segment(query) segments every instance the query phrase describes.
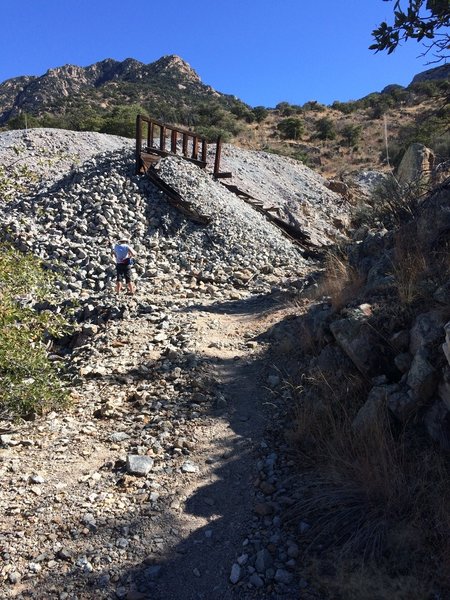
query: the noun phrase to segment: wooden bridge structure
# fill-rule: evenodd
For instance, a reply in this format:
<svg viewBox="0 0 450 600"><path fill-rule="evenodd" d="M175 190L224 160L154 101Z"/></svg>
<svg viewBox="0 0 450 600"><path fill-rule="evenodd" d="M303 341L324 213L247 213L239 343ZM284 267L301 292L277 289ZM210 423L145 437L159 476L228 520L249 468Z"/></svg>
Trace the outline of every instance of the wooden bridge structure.
<svg viewBox="0 0 450 600"><path fill-rule="evenodd" d="M152 165L158 161L160 157L171 156L180 156L194 163L202 168L206 168L207 164L208 144L206 138L194 132L163 123L139 114L136 119L136 173L146 173ZM213 175L217 178L231 177L231 173L220 173L221 143L221 138L217 137Z"/></svg>
<svg viewBox="0 0 450 600"><path fill-rule="evenodd" d="M136 174L145 174L166 196L169 203L190 219L200 225L206 226L213 220L210 216L203 215L177 191L160 178L156 166L161 157L172 156L179 156L194 163L201 168L206 168L207 164L208 146L207 139L191 131L178 128L147 117L139 114L136 120ZM221 181L226 188L263 215L278 228L295 244L313 256L312 245L309 234L281 218L278 208L271 206L265 206L263 202L235 186ZM219 179L232 177L232 172L220 172L221 142L220 136L216 143L213 177Z"/></svg>

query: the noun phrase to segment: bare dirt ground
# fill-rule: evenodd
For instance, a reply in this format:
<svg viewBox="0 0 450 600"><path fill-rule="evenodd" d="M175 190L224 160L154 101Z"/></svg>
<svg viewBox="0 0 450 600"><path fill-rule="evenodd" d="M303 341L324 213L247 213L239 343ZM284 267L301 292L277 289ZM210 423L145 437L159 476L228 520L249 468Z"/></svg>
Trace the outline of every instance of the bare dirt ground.
<svg viewBox="0 0 450 600"><path fill-rule="evenodd" d="M0 595L5 598L53 598L68 599L113 598L173 600L292 597L294 580L280 586L273 578L259 587L248 583L244 558L241 575L233 586L229 581L231 567L238 557L248 553L256 529L266 527L272 518L255 514L261 452L270 453L267 431L281 425L274 420L273 402L276 395L266 383L271 366L267 345L257 339L293 308L269 297L250 297L214 304L206 296L194 306L178 308L175 320L180 331L190 331L190 345L202 367L202 378L208 379L208 391L222 402L204 404L191 418L156 407L146 413L130 405L130 397L139 386L129 375L158 352L148 352L148 341L154 337L153 324L142 316L123 321L97 333L89 369L109 365L107 356L125 352L127 372L116 377L86 375L74 393L75 403L67 414L50 415L33 423L20 423L12 430L6 427L12 440L0 449L1 500L3 516L0 538L3 561ZM187 439L186 448L159 456L144 448L143 433L147 424L160 418L171 421L165 430L175 439L169 447L182 446L182 439ZM156 467L147 478L135 477L124 470L126 447L129 453L154 455ZM140 295L127 301L130 309L144 298L156 304L162 299L141 289ZM98 418L98 408L112 405L110 418ZM178 402L169 389L168 404ZM183 470L186 457L194 468ZM119 433L128 436L124 442L113 436ZM123 396L124 402L114 405Z"/></svg>

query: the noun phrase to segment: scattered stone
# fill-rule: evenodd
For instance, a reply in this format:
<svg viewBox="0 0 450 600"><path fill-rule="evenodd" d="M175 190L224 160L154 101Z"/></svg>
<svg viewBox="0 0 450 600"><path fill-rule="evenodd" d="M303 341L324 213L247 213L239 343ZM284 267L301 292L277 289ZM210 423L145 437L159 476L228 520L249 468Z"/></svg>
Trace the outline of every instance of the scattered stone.
<svg viewBox="0 0 450 600"><path fill-rule="evenodd" d="M181 467L181 471L184 473L196 473L200 470L199 469L198 465L195 464L190 461L185 461Z"/></svg>
<svg viewBox="0 0 450 600"><path fill-rule="evenodd" d="M126 464L127 472L133 475L142 476L146 476L152 469L154 464L154 460L148 456L132 455L127 455L127 460Z"/></svg>
<svg viewBox="0 0 450 600"><path fill-rule="evenodd" d="M274 510L274 509L273 505L266 503L259 503L255 505L254 509L257 514L261 516L268 516L273 514Z"/></svg>
<svg viewBox="0 0 450 600"><path fill-rule="evenodd" d="M232 566L230 575L229 579L232 584L237 584L240 579L241 575L241 568L239 564L235 562Z"/></svg>

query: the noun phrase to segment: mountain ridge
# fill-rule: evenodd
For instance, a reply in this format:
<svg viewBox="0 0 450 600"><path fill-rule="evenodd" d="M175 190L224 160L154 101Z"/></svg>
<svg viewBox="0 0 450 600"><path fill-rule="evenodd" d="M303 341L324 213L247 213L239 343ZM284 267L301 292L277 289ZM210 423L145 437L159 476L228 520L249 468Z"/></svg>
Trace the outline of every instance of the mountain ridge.
<svg viewBox="0 0 450 600"><path fill-rule="evenodd" d="M122 61L108 58L85 67L69 64L49 69L42 76L19 76L0 83L0 126L22 111L32 114L41 114L47 110L56 110L62 99L94 92L100 88L116 83L147 84L157 89L161 84L158 79L177 85L179 90L190 88L191 93L207 96L222 97L212 87L202 83L201 78L189 64L177 55L166 55L154 62L146 64L130 57Z"/></svg>

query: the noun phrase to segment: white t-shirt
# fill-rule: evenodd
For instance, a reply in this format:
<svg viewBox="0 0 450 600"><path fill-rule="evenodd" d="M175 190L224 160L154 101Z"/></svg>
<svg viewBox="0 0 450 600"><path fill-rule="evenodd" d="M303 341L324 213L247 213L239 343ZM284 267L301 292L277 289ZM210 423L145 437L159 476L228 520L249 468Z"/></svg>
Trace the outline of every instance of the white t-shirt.
<svg viewBox="0 0 450 600"><path fill-rule="evenodd" d="M134 254L134 249L133 251L132 247L125 243L121 243L123 244L115 244L113 250L116 258L116 262L117 264L124 263L129 256L131 254L129 253Z"/></svg>

